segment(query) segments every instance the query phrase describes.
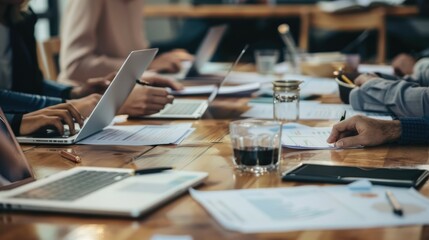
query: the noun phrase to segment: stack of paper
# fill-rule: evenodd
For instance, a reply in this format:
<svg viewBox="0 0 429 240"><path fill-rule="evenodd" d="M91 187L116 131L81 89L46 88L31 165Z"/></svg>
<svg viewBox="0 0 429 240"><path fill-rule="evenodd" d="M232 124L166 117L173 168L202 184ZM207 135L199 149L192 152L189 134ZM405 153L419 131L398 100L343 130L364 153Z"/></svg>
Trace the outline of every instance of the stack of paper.
<svg viewBox="0 0 429 240"><path fill-rule="evenodd" d="M246 233L294 231L320 229L342 229L365 228L410 225L420 225L429 224L429 200L413 189L377 186L356 186L356 182L346 186L331 186L327 187L315 186L309 186L286 188L253 189L218 191L202 191L190 190L192 197L197 201L226 229ZM393 213L392 207L386 197L386 191L392 192L403 207L404 216L398 216Z"/></svg>
<svg viewBox="0 0 429 240"><path fill-rule="evenodd" d="M181 142L194 131L190 124L179 124L177 125L139 125L117 126L108 126L102 131L87 138L77 143L79 144L98 145L109 145L132 146L154 145L173 144L178 144Z"/></svg>

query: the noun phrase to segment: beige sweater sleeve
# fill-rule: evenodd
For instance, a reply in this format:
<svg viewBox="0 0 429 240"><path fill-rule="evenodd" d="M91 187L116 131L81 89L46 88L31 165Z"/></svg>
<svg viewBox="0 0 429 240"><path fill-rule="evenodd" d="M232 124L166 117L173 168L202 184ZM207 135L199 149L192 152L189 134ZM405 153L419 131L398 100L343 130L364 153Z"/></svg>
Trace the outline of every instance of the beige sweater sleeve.
<svg viewBox="0 0 429 240"><path fill-rule="evenodd" d="M82 83L90 78L103 76L119 69L129 52L136 49L144 48L146 44L143 34L142 19L141 12L143 4L142 0L70 0L63 19L61 34L61 45L60 64L61 70L60 81L72 80L76 84Z"/></svg>

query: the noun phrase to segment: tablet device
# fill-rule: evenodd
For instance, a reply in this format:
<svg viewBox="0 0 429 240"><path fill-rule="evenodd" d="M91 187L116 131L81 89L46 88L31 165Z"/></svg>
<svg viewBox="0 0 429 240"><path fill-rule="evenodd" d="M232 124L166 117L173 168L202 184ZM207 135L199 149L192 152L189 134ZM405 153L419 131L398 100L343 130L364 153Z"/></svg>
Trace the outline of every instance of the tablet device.
<svg viewBox="0 0 429 240"><path fill-rule="evenodd" d="M423 183L427 180L429 173L427 170L417 169L391 168L371 168L355 166L338 166L311 164L301 164L283 174L282 179L286 181L315 182L326 183L335 183L346 184L354 181L366 179L370 181L374 184L381 185L403 187L412 187L417 188L423 185Z"/></svg>

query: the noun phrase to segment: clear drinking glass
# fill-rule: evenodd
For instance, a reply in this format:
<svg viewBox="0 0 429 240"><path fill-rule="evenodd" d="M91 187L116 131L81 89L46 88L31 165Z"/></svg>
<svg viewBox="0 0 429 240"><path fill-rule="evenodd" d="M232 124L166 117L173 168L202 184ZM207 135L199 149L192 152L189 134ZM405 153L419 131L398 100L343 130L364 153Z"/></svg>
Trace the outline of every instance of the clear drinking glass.
<svg viewBox="0 0 429 240"><path fill-rule="evenodd" d="M230 136L234 153L234 158L233 156L234 163L237 169L248 172L259 173L276 170L278 167L281 156L281 123L276 121L270 121L250 119L251 120L239 120L230 123Z"/></svg>
<svg viewBox="0 0 429 240"><path fill-rule="evenodd" d="M257 71L258 73L263 75L274 74L275 66L278 60L279 56L279 51L275 49L262 49L258 50L255 50L254 55L255 55L255 59Z"/></svg>

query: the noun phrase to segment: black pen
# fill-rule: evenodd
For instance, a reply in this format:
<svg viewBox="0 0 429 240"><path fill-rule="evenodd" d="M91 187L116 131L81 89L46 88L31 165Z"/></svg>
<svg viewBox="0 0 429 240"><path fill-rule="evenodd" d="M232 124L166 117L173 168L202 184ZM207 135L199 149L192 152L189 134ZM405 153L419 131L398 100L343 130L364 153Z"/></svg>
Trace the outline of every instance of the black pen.
<svg viewBox="0 0 429 240"><path fill-rule="evenodd" d="M167 170L171 170L174 168L170 167L158 167L154 168L150 168L140 169L134 171L134 175L141 175L148 174L159 173Z"/></svg>
<svg viewBox="0 0 429 240"><path fill-rule="evenodd" d="M150 83L149 82L137 79L136 78L136 83L143 86L150 86Z"/></svg>
<svg viewBox="0 0 429 240"><path fill-rule="evenodd" d="M387 190L386 192L386 196L389 202L392 207L393 211L393 213L399 216L403 216L403 211L402 207L399 203L399 202L395 197L391 191Z"/></svg>
<svg viewBox="0 0 429 240"><path fill-rule="evenodd" d="M346 116L346 109L340 119L340 122L344 120L345 120Z"/></svg>

